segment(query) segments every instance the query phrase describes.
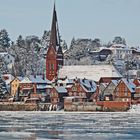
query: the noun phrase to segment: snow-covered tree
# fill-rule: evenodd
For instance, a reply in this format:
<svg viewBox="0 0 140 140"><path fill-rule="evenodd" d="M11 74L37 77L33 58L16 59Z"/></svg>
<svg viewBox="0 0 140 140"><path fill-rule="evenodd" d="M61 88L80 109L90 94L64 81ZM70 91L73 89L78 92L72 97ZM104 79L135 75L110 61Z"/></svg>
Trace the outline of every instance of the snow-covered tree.
<svg viewBox="0 0 140 140"><path fill-rule="evenodd" d="M48 45L49 47L50 37L51 33L52 32L48 31L45 30L42 37L41 42L41 44L45 49Z"/></svg>
<svg viewBox="0 0 140 140"><path fill-rule="evenodd" d="M75 44L75 38L73 37L71 41L70 48L68 49L73 49L73 48Z"/></svg>
<svg viewBox="0 0 140 140"><path fill-rule="evenodd" d="M21 75L23 76L31 74L38 74L43 73L43 67L45 66L42 66L44 62L42 61L43 57L44 50L40 43L40 39L36 36L27 36L25 39L20 35L17 40L16 43L11 46L10 51L15 57L15 63L14 68L16 75Z"/></svg>
<svg viewBox="0 0 140 140"><path fill-rule="evenodd" d="M3 63L4 62L0 61L0 99L2 99L6 98L6 97L8 94L7 87L6 89L6 84L2 78L2 72L1 74L2 71Z"/></svg>
<svg viewBox="0 0 140 140"><path fill-rule="evenodd" d="M126 45L126 43L125 39L119 36L116 36L112 42L115 44L121 44Z"/></svg>
<svg viewBox="0 0 140 140"><path fill-rule="evenodd" d="M10 39L8 33L5 29L2 29L0 32L0 48L4 50L5 51L9 46L10 48Z"/></svg>
<svg viewBox="0 0 140 140"><path fill-rule="evenodd" d="M1 74L0 76L0 99L2 99L7 98L5 97L9 94L8 93L5 82L3 80Z"/></svg>
<svg viewBox="0 0 140 140"><path fill-rule="evenodd" d="M64 39L61 43L62 50L65 51L69 48L68 47L67 44L65 40Z"/></svg>

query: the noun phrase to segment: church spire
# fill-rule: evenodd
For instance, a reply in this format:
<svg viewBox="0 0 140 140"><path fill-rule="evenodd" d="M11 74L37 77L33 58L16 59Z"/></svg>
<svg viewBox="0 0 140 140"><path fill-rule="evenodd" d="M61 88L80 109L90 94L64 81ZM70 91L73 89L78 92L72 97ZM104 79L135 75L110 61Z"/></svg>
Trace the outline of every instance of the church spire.
<svg viewBox="0 0 140 140"><path fill-rule="evenodd" d="M63 65L63 54L62 49L60 43L60 39L59 30L58 26L57 15L55 7L55 3L54 2L53 16L52 21L51 32L50 39L50 43L47 51L46 60L46 77L48 80L52 80L56 78L58 76L58 72L59 68L61 68Z"/></svg>
<svg viewBox="0 0 140 140"><path fill-rule="evenodd" d="M50 42L50 46L54 47L55 51L56 50L56 46L58 46L59 42L58 29L57 16L55 5L55 4L54 2L53 16L52 22L51 33Z"/></svg>

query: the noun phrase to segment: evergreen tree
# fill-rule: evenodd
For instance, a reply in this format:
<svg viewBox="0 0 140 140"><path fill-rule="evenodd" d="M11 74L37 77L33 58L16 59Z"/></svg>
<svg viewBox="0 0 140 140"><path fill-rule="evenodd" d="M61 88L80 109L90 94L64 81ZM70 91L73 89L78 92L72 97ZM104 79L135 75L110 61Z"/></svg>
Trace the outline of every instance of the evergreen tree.
<svg viewBox="0 0 140 140"><path fill-rule="evenodd" d="M10 48L10 39L8 33L5 29L2 29L0 32L0 48L1 48L5 51L9 46Z"/></svg>
<svg viewBox="0 0 140 140"><path fill-rule="evenodd" d="M3 81L1 72L2 70L2 68L3 66L1 61L0 66L0 99L2 99L6 98L6 96L8 93L6 86L6 83Z"/></svg>
<svg viewBox="0 0 140 140"><path fill-rule="evenodd" d="M18 37L16 42L17 46L22 47L23 46L25 42L22 36L23 35L19 35L19 37Z"/></svg>
<svg viewBox="0 0 140 140"><path fill-rule="evenodd" d="M112 42L115 44L121 44L126 45L126 43L125 39L119 36L116 36Z"/></svg>
<svg viewBox="0 0 140 140"><path fill-rule="evenodd" d="M41 41L41 45L45 48L49 46L50 38L51 33L52 32L48 31L45 30L42 37Z"/></svg>
<svg viewBox="0 0 140 140"><path fill-rule="evenodd" d="M73 48L75 44L75 38L73 37L71 41L70 48L70 49L74 49Z"/></svg>
<svg viewBox="0 0 140 140"><path fill-rule="evenodd" d="M64 49L64 51L68 49L68 48L67 44L65 40L63 40L61 44L62 48L63 51Z"/></svg>
<svg viewBox="0 0 140 140"><path fill-rule="evenodd" d="M8 93L5 82L3 80L0 74L0 99L2 99L6 98L6 96Z"/></svg>

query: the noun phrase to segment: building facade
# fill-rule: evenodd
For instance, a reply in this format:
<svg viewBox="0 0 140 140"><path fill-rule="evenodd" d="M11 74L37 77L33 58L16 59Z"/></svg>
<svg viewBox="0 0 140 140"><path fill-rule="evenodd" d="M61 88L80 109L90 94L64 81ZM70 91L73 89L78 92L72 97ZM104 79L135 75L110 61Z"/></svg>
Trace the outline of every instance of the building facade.
<svg viewBox="0 0 140 140"><path fill-rule="evenodd" d="M54 80L57 76L58 75L58 71L63 65L63 54L62 49L60 43L60 38L58 24L57 20L57 16L55 8L55 4L54 6L53 15L52 23L51 32L50 41L46 56L46 79L50 80L50 81Z"/></svg>

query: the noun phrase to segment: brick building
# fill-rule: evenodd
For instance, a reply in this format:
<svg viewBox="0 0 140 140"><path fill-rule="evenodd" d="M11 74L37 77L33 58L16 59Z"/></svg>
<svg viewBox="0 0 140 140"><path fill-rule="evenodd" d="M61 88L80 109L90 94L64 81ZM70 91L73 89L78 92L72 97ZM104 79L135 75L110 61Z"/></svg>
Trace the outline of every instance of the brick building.
<svg viewBox="0 0 140 140"><path fill-rule="evenodd" d="M57 16L55 8L55 4L54 6L53 15L52 23L51 32L50 41L46 56L46 79L47 79L51 81L56 78L58 74L58 70L63 66L63 54L62 49L60 43L60 38L58 24L57 20Z"/></svg>

